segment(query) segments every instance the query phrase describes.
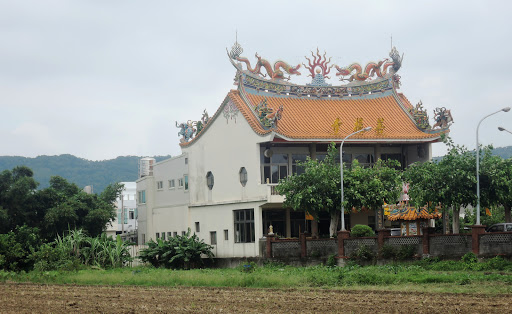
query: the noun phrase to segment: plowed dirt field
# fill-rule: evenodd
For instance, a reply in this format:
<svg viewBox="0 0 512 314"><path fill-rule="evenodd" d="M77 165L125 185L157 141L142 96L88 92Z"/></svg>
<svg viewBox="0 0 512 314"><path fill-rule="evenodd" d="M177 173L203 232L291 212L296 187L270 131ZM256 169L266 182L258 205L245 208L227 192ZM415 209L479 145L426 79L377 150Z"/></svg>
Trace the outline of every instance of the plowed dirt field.
<svg viewBox="0 0 512 314"><path fill-rule="evenodd" d="M84 313L98 312L119 313L156 312L177 313L185 312L202 313L317 313L321 312L390 313L396 312L405 313L506 313L511 311L511 295L445 294L369 291L313 290L282 290L227 288L196 288L192 287L164 288L159 287L47 285L16 283L0 283L0 313L50 312L57 313L79 312Z"/></svg>

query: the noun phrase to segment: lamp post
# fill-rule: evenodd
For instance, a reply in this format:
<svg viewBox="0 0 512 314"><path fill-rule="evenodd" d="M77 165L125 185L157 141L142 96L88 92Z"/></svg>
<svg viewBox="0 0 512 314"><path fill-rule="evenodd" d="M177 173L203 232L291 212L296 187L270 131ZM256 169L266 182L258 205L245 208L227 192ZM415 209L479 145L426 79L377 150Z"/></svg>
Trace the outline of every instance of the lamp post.
<svg viewBox="0 0 512 314"><path fill-rule="evenodd" d="M476 163L476 167L477 189L477 202L476 221L476 225L480 225L480 191L479 172L479 161L480 157L479 142L478 135L479 127L483 120L494 114L501 112L501 111L506 112L510 111L511 107L505 107L482 118L479 122L477 126L476 133L476 150L477 154ZM502 131L501 128L500 131Z"/></svg>
<svg viewBox="0 0 512 314"><path fill-rule="evenodd" d="M502 127L498 127L499 131L505 131L512 134L512 132Z"/></svg>
<svg viewBox="0 0 512 314"><path fill-rule="evenodd" d="M340 153L341 183L341 229L342 231L346 231L345 227L344 212L344 197L343 176L343 161L342 154L343 154L342 150L345 140L354 135L361 132L371 130L371 127L367 127L352 133L346 136L342 141L340 147Z"/></svg>

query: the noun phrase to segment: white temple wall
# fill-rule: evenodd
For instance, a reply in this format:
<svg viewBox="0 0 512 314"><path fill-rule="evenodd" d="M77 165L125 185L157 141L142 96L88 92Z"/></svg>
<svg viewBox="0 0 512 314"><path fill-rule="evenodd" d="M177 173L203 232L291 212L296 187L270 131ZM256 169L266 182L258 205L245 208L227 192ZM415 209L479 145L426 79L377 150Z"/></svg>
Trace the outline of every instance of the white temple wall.
<svg viewBox="0 0 512 314"><path fill-rule="evenodd" d="M236 118L228 119L221 115L211 122L204 134L189 146L182 149L184 153L188 154L189 158L190 198L191 205L202 205L220 203L231 201L238 201L242 202L266 199L267 185L260 185L260 153L259 142L264 142L270 139L269 135L262 137L255 133L240 113ZM240 182L239 173L242 166L246 168L248 180L244 188ZM214 177L214 187L210 190L207 185L207 174L210 170Z"/></svg>
<svg viewBox="0 0 512 314"><path fill-rule="evenodd" d="M237 203L218 205L211 205L194 207L190 207L190 222L192 229L205 243L213 245L214 249L212 251L216 257L254 257L259 255L259 239L263 237L261 206L264 202L248 202L246 203ZM246 243L236 243L234 216L234 210L254 209L254 225L255 241ZM212 231L216 233L217 244L212 244ZM196 222L199 222L199 232L196 231ZM228 239L225 238L225 230L227 230Z"/></svg>

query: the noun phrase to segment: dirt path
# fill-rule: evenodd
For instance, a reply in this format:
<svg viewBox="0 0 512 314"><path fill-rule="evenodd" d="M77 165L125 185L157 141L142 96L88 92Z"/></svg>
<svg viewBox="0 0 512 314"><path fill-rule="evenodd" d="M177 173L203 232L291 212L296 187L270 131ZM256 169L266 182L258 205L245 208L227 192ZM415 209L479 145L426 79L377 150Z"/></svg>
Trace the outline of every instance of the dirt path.
<svg viewBox="0 0 512 314"><path fill-rule="evenodd" d="M57 313L79 312L83 313L100 312L116 313L159 312L173 313L188 312L215 313L219 312L232 313L311 313L320 312L391 313L395 312L408 313L476 313L509 312L511 308L511 295L492 296L473 294L438 294L368 291L312 290L308 291L296 290L277 290L230 288L194 288L190 287L170 288L125 286L127 287L22 284L16 283L0 283L0 313L48 312Z"/></svg>

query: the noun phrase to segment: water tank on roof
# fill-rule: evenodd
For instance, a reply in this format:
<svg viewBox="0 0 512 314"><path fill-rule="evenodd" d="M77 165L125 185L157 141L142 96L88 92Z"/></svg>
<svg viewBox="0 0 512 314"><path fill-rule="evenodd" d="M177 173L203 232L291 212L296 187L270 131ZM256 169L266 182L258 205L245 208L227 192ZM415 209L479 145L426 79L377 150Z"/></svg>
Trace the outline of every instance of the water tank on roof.
<svg viewBox="0 0 512 314"><path fill-rule="evenodd" d="M141 178L147 176L152 176L153 174L153 167L156 161L154 158L149 157L145 157L140 160L139 167L139 178Z"/></svg>

